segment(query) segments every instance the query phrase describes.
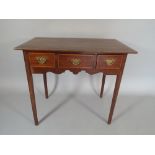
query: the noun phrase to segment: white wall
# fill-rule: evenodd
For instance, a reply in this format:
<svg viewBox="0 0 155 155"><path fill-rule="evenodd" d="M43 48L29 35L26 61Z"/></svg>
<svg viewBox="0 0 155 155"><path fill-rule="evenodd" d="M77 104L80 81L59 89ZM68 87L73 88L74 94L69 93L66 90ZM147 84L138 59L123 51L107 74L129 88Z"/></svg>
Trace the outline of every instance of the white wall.
<svg viewBox="0 0 155 155"><path fill-rule="evenodd" d="M124 92L140 93L143 92L150 94L154 93L155 87L155 45L155 20L0 20L0 87L0 92L3 89L10 89L21 88L27 89L26 77L24 68L24 64L22 56L22 52L14 51L14 47L34 37L47 37L84 37L107 38L114 38L119 40L131 47L139 52L137 55L129 55L127 61L121 87L121 91ZM59 92L76 91L74 90L88 92L93 91L93 87L98 93L101 80L101 74L90 76L82 72L77 76L72 75L72 74L68 72L60 75L59 76L57 91ZM54 74L48 74L49 81L51 91L54 86L55 78ZM35 78L35 83L38 88L42 87L41 82L40 84L41 77ZM108 77L107 84L114 83L113 79ZM112 86L106 85L106 90L111 89Z"/></svg>

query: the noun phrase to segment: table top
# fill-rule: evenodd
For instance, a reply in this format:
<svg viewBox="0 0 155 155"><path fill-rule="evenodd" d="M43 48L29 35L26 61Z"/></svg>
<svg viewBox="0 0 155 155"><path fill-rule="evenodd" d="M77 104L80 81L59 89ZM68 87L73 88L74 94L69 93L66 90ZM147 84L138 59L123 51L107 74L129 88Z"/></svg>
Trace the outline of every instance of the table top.
<svg viewBox="0 0 155 155"><path fill-rule="evenodd" d="M65 52L85 53L92 54L100 54L109 53L114 54L118 53L123 54L135 54L138 52L134 50L126 45L115 39L105 39L87 38L33 38L33 39L16 47L15 50L35 51L47 51L62 52L66 53Z"/></svg>

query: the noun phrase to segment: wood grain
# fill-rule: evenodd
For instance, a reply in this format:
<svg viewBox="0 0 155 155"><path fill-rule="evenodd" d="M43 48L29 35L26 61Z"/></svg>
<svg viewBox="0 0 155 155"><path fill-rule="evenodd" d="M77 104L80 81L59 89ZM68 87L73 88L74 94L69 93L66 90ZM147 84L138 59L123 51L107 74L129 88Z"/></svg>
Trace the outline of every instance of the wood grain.
<svg viewBox="0 0 155 155"><path fill-rule="evenodd" d="M54 68L55 66L55 54L51 53L43 53L35 52L37 53L32 52L30 53L28 53L29 60L31 68L32 67L49 67ZM36 58L38 57L43 57L47 59L47 61L45 63L41 64L39 64Z"/></svg>
<svg viewBox="0 0 155 155"><path fill-rule="evenodd" d="M28 84L30 97L31 101L32 110L34 119L35 125L38 125L39 124L37 114L37 110L36 106L35 95L33 81L32 73L30 68L29 61L27 53L23 52L25 62L25 66L27 77Z"/></svg>
<svg viewBox="0 0 155 155"><path fill-rule="evenodd" d="M127 54L123 59L123 63L121 67L120 73L116 76L115 88L114 89L112 100L110 111L109 113L108 124L111 124L113 114L116 103L117 98L120 86L123 73L124 69L127 56Z"/></svg>
<svg viewBox="0 0 155 155"><path fill-rule="evenodd" d="M96 62L96 56L91 55L87 55L71 54L60 54L58 57L58 68L68 68L66 69L73 68L79 68L83 69L90 68L95 68ZM77 65L72 62L75 60L79 60L79 64L77 64Z"/></svg>
<svg viewBox="0 0 155 155"><path fill-rule="evenodd" d="M109 114L108 123L109 124L111 123L114 111L119 90L123 73L124 68L126 61L127 55L131 53L133 54L138 53L132 49L120 42L114 39L99 39L77 38L35 38L15 48L18 50L23 50L25 65L30 96L33 114L35 125L38 125L37 109L36 106L35 95L33 82L33 78L32 74L43 74L44 87L45 91L45 97L48 98L47 76L46 73L48 72L52 72L56 74L60 74L68 70L69 70L75 74L79 73L81 71L85 71L89 74L103 73L100 97L102 97L104 89L106 75L116 75L116 81L112 99L111 106ZM38 63L36 57L45 57L48 59L42 63ZM41 59L44 60L46 59Z"/></svg>
<svg viewBox="0 0 155 155"><path fill-rule="evenodd" d="M100 54L111 53L109 54L116 53L130 53L135 54L138 52L134 50L126 45L115 39L108 39L82 38L35 38L31 40L16 47L15 49L17 50L36 51L51 51L56 53L59 52L66 53L70 53L75 52L73 53L90 54Z"/></svg>
<svg viewBox="0 0 155 155"><path fill-rule="evenodd" d="M123 55L108 55L104 54L106 55L98 55L97 58L97 67L95 68L100 69L100 68L103 69L120 69L120 68L122 64ZM114 60L113 64L109 65L105 62L108 60Z"/></svg>

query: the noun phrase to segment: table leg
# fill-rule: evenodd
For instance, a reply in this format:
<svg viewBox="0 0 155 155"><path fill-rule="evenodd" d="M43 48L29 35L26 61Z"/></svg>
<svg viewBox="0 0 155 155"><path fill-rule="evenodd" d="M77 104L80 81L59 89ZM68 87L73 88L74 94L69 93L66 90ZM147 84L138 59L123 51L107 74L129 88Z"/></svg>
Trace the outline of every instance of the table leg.
<svg viewBox="0 0 155 155"><path fill-rule="evenodd" d="M45 93L45 97L48 98L48 92L47 79L47 74L45 73L43 73L43 77L44 85Z"/></svg>
<svg viewBox="0 0 155 155"><path fill-rule="evenodd" d="M35 99L35 95L33 81L32 73L30 67L27 53L23 52L24 56L25 64L26 71L28 84L30 97L31 101L31 103L33 114L35 125L38 125L39 124L37 114L36 103Z"/></svg>
<svg viewBox="0 0 155 155"><path fill-rule="evenodd" d="M123 73L123 71L124 69L127 56L128 55L124 55L122 62L122 65L120 70L121 70L119 74L117 74L115 85L113 96L111 106L108 120L108 124L111 124L113 114L116 102L119 90L120 86Z"/></svg>
<svg viewBox="0 0 155 155"><path fill-rule="evenodd" d="M110 111L108 120L108 124L111 124L113 114L116 102L119 90L121 81L122 75L117 75L115 86L112 100Z"/></svg>
<svg viewBox="0 0 155 155"><path fill-rule="evenodd" d="M101 89L100 94L100 98L102 98L104 89L105 81L106 75L103 74L102 81Z"/></svg>

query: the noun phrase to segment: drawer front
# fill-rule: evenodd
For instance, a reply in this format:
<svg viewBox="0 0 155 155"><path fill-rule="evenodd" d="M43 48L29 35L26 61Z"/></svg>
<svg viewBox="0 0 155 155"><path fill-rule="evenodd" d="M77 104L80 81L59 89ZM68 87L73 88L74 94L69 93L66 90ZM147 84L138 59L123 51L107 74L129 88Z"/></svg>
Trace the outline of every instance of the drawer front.
<svg viewBox="0 0 155 155"><path fill-rule="evenodd" d="M92 55L87 55L71 54L60 54L58 58L58 67L61 68L94 68L96 63L96 56Z"/></svg>
<svg viewBox="0 0 155 155"><path fill-rule="evenodd" d="M120 69L122 64L123 56L121 55L98 55L97 60L97 69Z"/></svg>
<svg viewBox="0 0 155 155"><path fill-rule="evenodd" d="M55 67L55 55L51 53L31 53L29 54L29 58L30 66L33 67L49 67L51 68Z"/></svg>

